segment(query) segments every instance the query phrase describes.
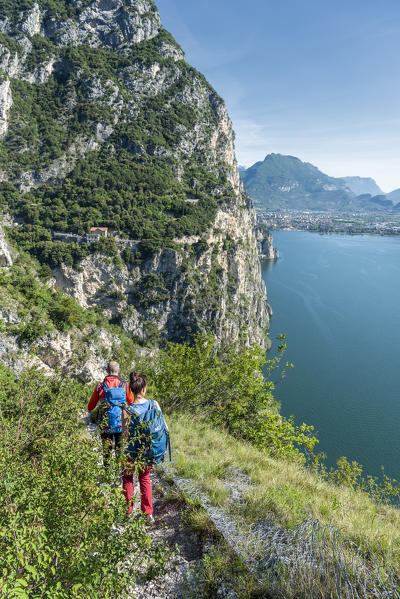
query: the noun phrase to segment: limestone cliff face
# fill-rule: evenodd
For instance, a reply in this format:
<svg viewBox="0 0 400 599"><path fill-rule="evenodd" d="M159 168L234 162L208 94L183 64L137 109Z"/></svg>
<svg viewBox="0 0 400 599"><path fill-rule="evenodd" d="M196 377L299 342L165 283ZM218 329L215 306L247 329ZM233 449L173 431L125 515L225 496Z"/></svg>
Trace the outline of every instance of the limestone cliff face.
<svg viewBox="0 0 400 599"><path fill-rule="evenodd" d="M74 0L64 3L67 17L56 17L45 1L32 2L29 9L21 13L5 14L0 7L0 118L0 141L10 158L0 165L0 180L14 186L22 195L14 210L29 225L67 231L111 222L118 232L134 240L129 257L124 250L129 242L118 246L125 265L116 267L103 256L91 254L77 268L61 265L54 270L55 282L85 306L101 305L108 316L142 341L157 338L187 341L198 331L213 331L217 337L235 339L246 329L248 340L265 346L269 315L258 255L254 213L240 181L235 155L233 129L224 103L203 77L185 62L182 50L162 27L156 7L150 0ZM126 186L113 195L112 185L104 180L112 156L117 164L130 163L137 174L134 193ZM138 238L131 212L137 214L137 221L147 218L143 231L162 232L157 249L136 259ZM32 126L24 138L27 117L21 111L30 97L39 98L43 89L52 113L48 117L29 106ZM100 188L88 198L81 181L95 170L100 173L91 185ZM167 182L151 189L151 181L160 176ZM149 178L141 183L141 173Z"/></svg>
<svg viewBox="0 0 400 599"><path fill-rule="evenodd" d="M28 311L18 291L5 284L0 287L0 362L18 374L30 367L38 368L48 375L57 372L76 378L84 383L103 380L108 360L117 353L121 345L121 337L106 328L90 325L84 326L82 330L75 328L65 332L56 330L47 323L47 332L43 332L34 340L26 340L21 333L37 314L37 307L33 306L33 312ZM9 275L17 252L8 243L2 226L0 223L0 271ZM35 270L30 270L32 280L40 281ZM146 352L137 348L136 355ZM5 219L8 226L12 224L9 220ZM45 287L46 283L39 282Z"/></svg>
<svg viewBox="0 0 400 599"><path fill-rule="evenodd" d="M91 255L82 262L78 271L71 267L62 266L54 271L55 284L77 299L83 307L102 306L108 317L119 324L139 341L146 342L160 339L189 340L198 332L212 331L218 338L235 340L242 334L246 334L249 341L266 346L266 325L270 319L253 230L253 214L249 207L238 202L219 210L212 228L204 236L179 239L175 249L162 249L138 266L130 264L121 268L114 265L112 260L100 255Z"/></svg>
<svg viewBox="0 0 400 599"><path fill-rule="evenodd" d="M10 88L10 82L8 78L0 84L0 136L4 135L8 129L8 119L9 113L12 103L12 98Z"/></svg>
<svg viewBox="0 0 400 599"><path fill-rule="evenodd" d="M29 48L29 44L33 36L40 35L49 39L61 46L78 46L87 44L93 47L108 46L122 54L130 44L153 38L159 33L161 25L158 13L153 3L149 0L95 0L90 3L85 3L75 0L69 4L80 9L75 17L68 19L52 16L51 11L45 9L46 2L32 2L32 8L22 12L15 18L10 18L6 13L0 21L0 32L14 35L17 31L25 48Z"/></svg>
<svg viewBox="0 0 400 599"><path fill-rule="evenodd" d="M83 383L97 382L102 380L106 371L107 360L103 355L111 355L120 342L118 338L107 331L87 327L83 331L75 330L67 333L51 332L42 337L34 343L22 342L17 335L0 332L0 362L18 374L29 368L33 367L41 370L46 374L58 373L77 379ZM6 319L10 315L4 311L0 310L0 322L10 322ZM19 324L14 319L13 324Z"/></svg>
<svg viewBox="0 0 400 599"><path fill-rule="evenodd" d="M18 292L13 294L5 284L0 290L0 362L10 368L17 374L28 368L33 367L39 368L45 373L59 372L76 378L85 383L102 380L107 362L106 355L110 356L121 343L120 338L108 330L87 326L82 330L73 329L67 332L62 332L55 330L47 332L34 341L26 341L21 336L21 327L25 326L30 323L32 317L18 299ZM0 270L10 273L10 268L13 264L16 253L15 249L7 242L3 226L0 223ZM5 217L6 224L10 226L13 222Z"/></svg>
<svg viewBox="0 0 400 599"><path fill-rule="evenodd" d="M279 253L277 249L273 245L273 237L271 233L266 230L264 226L259 224L256 229L256 235L258 248L259 258L266 260L275 260L279 259Z"/></svg>

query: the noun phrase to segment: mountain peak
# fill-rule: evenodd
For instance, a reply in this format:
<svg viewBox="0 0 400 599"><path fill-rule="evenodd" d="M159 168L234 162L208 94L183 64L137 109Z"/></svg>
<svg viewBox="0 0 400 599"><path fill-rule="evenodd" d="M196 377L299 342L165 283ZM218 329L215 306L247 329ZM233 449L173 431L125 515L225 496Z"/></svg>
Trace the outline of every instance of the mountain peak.
<svg viewBox="0 0 400 599"><path fill-rule="evenodd" d="M262 210L288 209L295 210L328 210L345 211L350 209L362 211L369 210L374 212L391 209L400 201L400 190L396 190L390 194L385 195L372 178L358 176L337 178L331 177L321 171L311 163L303 162L298 158L293 156L271 153L266 156L263 162L257 162L248 169L239 173L248 192L257 207Z"/></svg>
<svg viewBox="0 0 400 599"><path fill-rule="evenodd" d="M284 160L301 162L302 161L298 158L294 156L290 155L286 155L278 153L271 153L266 155L265 160L275 160L284 161Z"/></svg>
<svg viewBox="0 0 400 599"><path fill-rule="evenodd" d="M263 162L257 163L241 174L244 183L255 204L261 208L277 208L306 209L310 207L310 198L312 198L316 207L322 209L338 202L347 205L353 194L342 180L329 177L312 164L304 162L294 156L278 154L268 154Z"/></svg>

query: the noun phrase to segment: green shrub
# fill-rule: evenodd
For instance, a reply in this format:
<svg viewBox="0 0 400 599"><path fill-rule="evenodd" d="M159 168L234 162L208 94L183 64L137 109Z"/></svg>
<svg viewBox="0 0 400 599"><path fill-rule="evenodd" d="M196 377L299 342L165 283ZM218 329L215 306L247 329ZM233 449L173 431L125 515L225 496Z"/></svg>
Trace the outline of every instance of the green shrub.
<svg viewBox="0 0 400 599"><path fill-rule="evenodd" d="M39 274L36 270L37 264L28 256L21 253L15 263L6 273L2 273L2 284L7 294L19 304L19 310L23 312L24 321L19 327L19 335L21 339L30 342L34 341L51 330L67 331L73 328L81 328L88 324L94 324L98 319L98 314L93 310L84 310L75 299L68 296L62 291L56 291L44 284L37 274L46 279L52 271L44 265L40 267Z"/></svg>
<svg viewBox="0 0 400 599"><path fill-rule="evenodd" d="M382 477L365 475L363 471L363 466L356 461L349 461L346 457L342 456L337 460L335 468L331 468L329 471L321 464L316 469L324 478L339 486L345 486L365 492L376 501L380 503L399 504L400 494L400 483L395 479L388 477L385 473L382 467Z"/></svg>
<svg viewBox="0 0 400 599"><path fill-rule="evenodd" d="M150 372L150 379L154 385L154 394L167 410L182 410L210 420L214 424L227 429L234 437L247 439L274 456L306 461L302 450L312 451L318 439L312 435L313 427L305 424L296 427L292 419L287 420L280 415L277 402L273 398L274 383L260 375L266 363L270 373L278 366L285 348L284 338L280 347L280 357L267 361L261 348L246 346L244 341L228 342L217 348L213 336L198 335L192 345L168 343L160 352Z"/></svg>
<svg viewBox="0 0 400 599"><path fill-rule="evenodd" d="M124 521L125 502L120 490L97 484L103 474L93 440L86 435L83 426L79 421L79 414L87 401L88 389L72 381L46 377L35 371L26 372L17 382L13 374L0 365L0 432L2 440L0 451L0 548L2 559L0 578L0 597L10 599L103 599L124 598L130 596L129 587L134 586L136 575L143 562L155 573L159 573L165 561L165 549L161 544L154 546L137 520Z"/></svg>
<svg viewBox="0 0 400 599"><path fill-rule="evenodd" d="M47 333L49 329L48 324L38 319L27 322L21 325L19 329L19 336L22 341L32 342L36 340Z"/></svg>
<svg viewBox="0 0 400 599"><path fill-rule="evenodd" d="M66 295L62 292L56 292L53 296L47 311L50 318L58 330L63 331L67 330L73 327L82 327L85 323L87 314L79 305L76 300Z"/></svg>
<svg viewBox="0 0 400 599"><path fill-rule="evenodd" d="M141 277L132 292L132 296L133 304L138 308L146 308L153 304L160 303L169 299L170 299L170 291L167 289L163 275L151 273Z"/></svg>

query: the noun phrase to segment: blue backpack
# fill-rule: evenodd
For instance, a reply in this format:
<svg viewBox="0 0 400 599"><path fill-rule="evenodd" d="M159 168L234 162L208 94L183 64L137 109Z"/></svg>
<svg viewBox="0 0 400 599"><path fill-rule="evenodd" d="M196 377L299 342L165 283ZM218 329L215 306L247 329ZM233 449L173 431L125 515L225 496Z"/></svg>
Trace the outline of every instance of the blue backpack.
<svg viewBox="0 0 400 599"><path fill-rule="evenodd" d="M129 426L129 443L127 451L131 459L150 465L164 461L168 449L169 453L169 458L171 462L171 453L170 436L162 413L153 400L149 400L149 406L147 411L140 413L136 412L134 403L126 409L131 418Z"/></svg>
<svg viewBox="0 0 400 599"><path fill-rule="evenodd" d="M102 382L101 386L104 391L105 397L104 401L105 405L101 421L102 432L107 433L118 433L122 432L122 412L127 400L126 399L126 391L125 393L124 383L121 382L119 386L115 388L109 388L106 382Z"/></svg>

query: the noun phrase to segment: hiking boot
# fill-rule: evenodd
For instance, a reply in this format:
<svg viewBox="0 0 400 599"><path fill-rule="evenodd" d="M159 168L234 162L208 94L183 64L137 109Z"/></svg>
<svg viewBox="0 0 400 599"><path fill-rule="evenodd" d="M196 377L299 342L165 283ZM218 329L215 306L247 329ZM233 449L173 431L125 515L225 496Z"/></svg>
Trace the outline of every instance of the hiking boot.
<svg viewBox="0 0 400 599"><path fill-rule="evenodd" d="M155 520L152 514L146 514L145 516L146 520L146 524L149 526L153 526L155 524Z"/></svg>

